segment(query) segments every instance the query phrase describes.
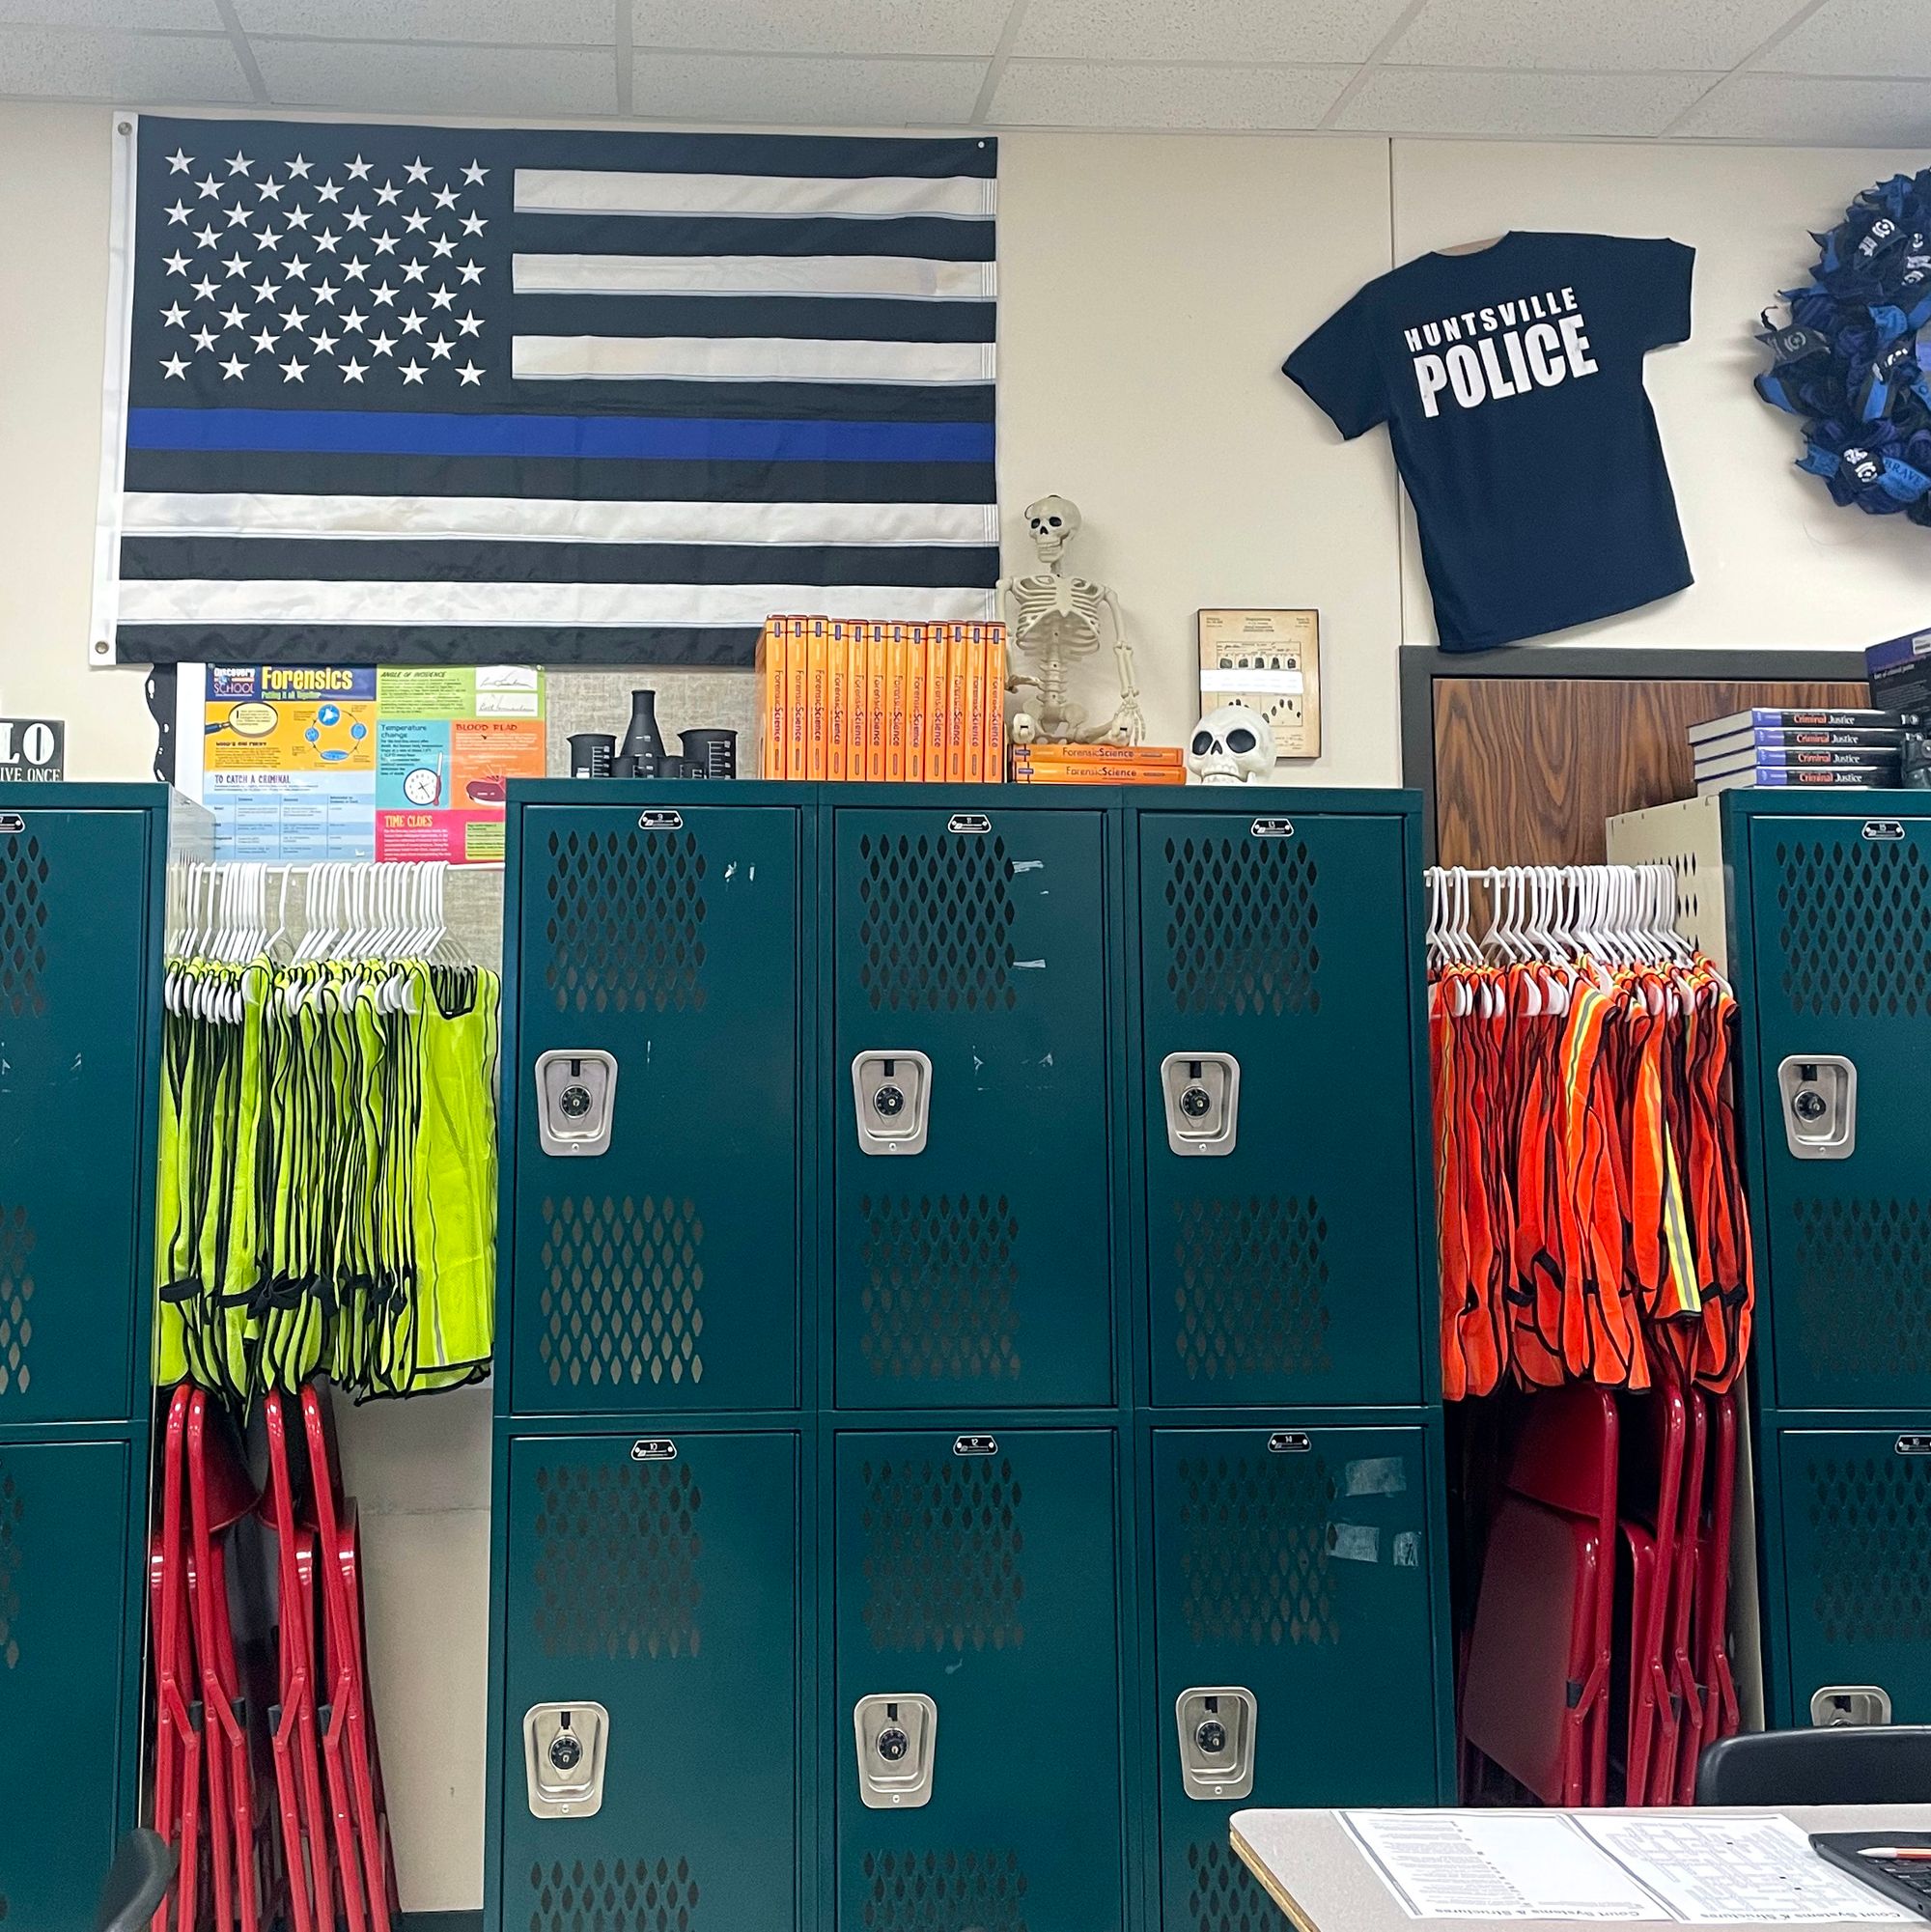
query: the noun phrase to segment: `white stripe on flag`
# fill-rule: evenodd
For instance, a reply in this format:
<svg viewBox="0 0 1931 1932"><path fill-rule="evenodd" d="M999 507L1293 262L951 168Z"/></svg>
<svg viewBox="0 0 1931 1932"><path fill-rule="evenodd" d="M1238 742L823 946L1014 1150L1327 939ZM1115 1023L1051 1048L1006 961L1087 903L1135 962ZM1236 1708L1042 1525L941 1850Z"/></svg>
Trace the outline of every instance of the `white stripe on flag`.
<svg viewBox="0 0 1931 1932"><path fill-rule="evenodd" d="M518 379L664 379L902 383L907 384L985 383L993 380L995 350L991 343L906 343L766 337L712 338L516 335L512 345L512 376Z"/></svg>
<svg viewBox="0 0 1931 1932"><path fill-rule="evenodd" d="M809 177L521 169L515 172L514 210L518 213L610 214L651 216L701 215L804 218L822 215L854 218L922 216L981 219L993 217L996 205L996 182L980 178Z"/></svg>
<svg viewBox="0 0 1931 1932"><path fill-rule="evenodd" d="M773 612L823 607L827 600L882 620L984 621L993 618L995 592L983 588L769 584L613 584L179 579L143 578L122 582L118 620L126 625L310 624L319 625L603 627L756 627Z"/></svg>
<svg viewBox="0 0 1931 1932"><path fill-rule="evenodd" d="M363 538L396 541L481 540L643 544L719 544L901 546L986 546L999 541L996 507L981 503L647 502L503 497L130 492L124 498L123 534L131 537Z"/></svg>
<svg viewBox="0 0 1931 1932"><path fill-rule="evenodd" d="M995 269L991 263L940 261L917 257L863 256L701 256L578 254L517 254L512 257L513 288L518 294L667 294L735 295L756 294L990 300L995 295Z"/></svg>

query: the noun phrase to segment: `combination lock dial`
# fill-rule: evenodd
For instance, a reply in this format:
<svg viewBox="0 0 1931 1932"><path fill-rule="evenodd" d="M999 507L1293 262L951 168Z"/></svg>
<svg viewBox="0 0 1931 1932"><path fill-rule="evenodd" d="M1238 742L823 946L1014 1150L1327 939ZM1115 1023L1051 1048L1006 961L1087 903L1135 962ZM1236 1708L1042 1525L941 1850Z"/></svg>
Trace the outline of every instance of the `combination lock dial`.
<svg viewBox="0 0 1931 1932"><path fill-rule="evenodd" d="M559 1110L570 1119L579 1119L589 1112L592 1105L592 1098L588 1090L580 1085L572 1085L565 1089L559 1099Z"/></svg>
<svg viewBox="0 0 1931 1932"><path fill-rule="evenodd" d="M1227 1740L1225 1725L1217 1720L1208 1720L1199 1724L1195 1733L1195 1742L1201 1751L1208 1754L1217 1754L1225 1750Z"/></svg>
<svg viewBox="0 0 1931 1932"><path fill-rule="evenodd" d="M583 1757L583 1747L574 1734L566 1731L555 1737L548 1747L547 1754L550 1765L560 1773L567 1774L575 1770Z"/></svg>
<svg viewBox="0 0 1931 1932"><path fill-rule="evenodd" d="M1204 1088L1194 1085L1187 1088L1181 1096L1180 1105L1183 1112L1192 1119L1198 1119L1207 1113L1212 1104L1212 1099Z"/></svg>
<svg viewBox="0 0 1931 1932"><path fill-rule="evenodd" d="M906 1104L904 1092L897 1085L885 1085L880 1087L873 1096L873 1106L878 1114L884 1118L894 1118L903 1112Z"/></svg>
<svg viewBox="0 0 1931 1932"><path fill-rule="evenodd" d="M896 1763L904 1759L910 1750L910 1740L905 1730L897 1727L889 1727L881 1732L877 1739L876 1748L879 1756L887 1762Z"/></svg>

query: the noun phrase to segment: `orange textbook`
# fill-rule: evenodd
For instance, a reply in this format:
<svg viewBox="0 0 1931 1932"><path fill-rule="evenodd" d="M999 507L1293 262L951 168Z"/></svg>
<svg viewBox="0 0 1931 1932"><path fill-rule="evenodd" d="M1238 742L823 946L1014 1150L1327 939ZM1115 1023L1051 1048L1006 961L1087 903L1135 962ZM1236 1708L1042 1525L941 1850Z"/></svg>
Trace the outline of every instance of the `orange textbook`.
<svg viewBox="0 0 1931 1932"><path fill-rule="evenodd" d="M907 683L909 635L912 627L903 621L891 624L886 644L885 682L885 777L888 782L903 782L907 774Z"/></svg>
<svg viewBox="0 0 1931 1932"><path fill-rule="evenodd" d="M889 626L882 621L867 624L867 754L865 775L871 782L882 782L885 776L886 715L886 664Z"/></svg>
<svg viewBox="0 0 1931 1932"><path fill-rule="evenodd" d="M1005 728L1006 631L1003 624L994 623L987 626L984 776L988 782L1002 782L1005 777Z"/></svg>
<svg viewBox="0 0 1931 1932"><path fill-rule="evenodd" d="M848 777L848 750L850 728L850 623L835 619L829 624L828 665L826 779L835 783Z"/></svg>
<svg viewBox="0 0 1931 1932"><path fill-rule="evenodd" d="M926 782L943 782L946 777L950 662L950 626L941 622L926 625L927 660L924 775Z"/></svg>
<svg viewBox="0 0 1931 1932"><path fill-rule="evenodd" d="M757 651L756 665L760 713L760 775L769 778L785 777L788 737L786 716L788 694L786 653L786 620L780 616L767 619Z"/></svg>
<svg viewBox="0 0 1931 1932"><path fill-rule="evenodd" d="M797 616L787 619L787 664L788 676L786 776L802 780L806 774L809 703L808 618Z"/></svg>
<svg viewBox="0 0 1931 1932"><path fill-rule="evenodd" d="M827 776L829 681L829 621L822 616L808 620L807 648L808 692L805 777L822 781Z"/></svg>
<svg viewBox="0 0 1931 1932"><path fill-rule="evenodd" d="M906 765L905 775L908 782L922 782L925 776L926 736L927 625L915 624L906 627L908 635L905 685L906 718L905 723Z"/></svg>
<svg viewBox="0 0 1931 1932"><path fill-rule="evenodd" d="M954 622L948 626L946 713L946 753L945 775L950 782L963 782L966 774L966 727L967 666L972 648L972 625Z"/></svg>
<svg viewBox="0 0 1931 1932"><path fill-rule="evenodd" d="M985 720L987 690L987 654L989 626L975 623L969 626L966 655L963 747L964 776L966 782L982 782L987 774L985 763Z"/></svg>

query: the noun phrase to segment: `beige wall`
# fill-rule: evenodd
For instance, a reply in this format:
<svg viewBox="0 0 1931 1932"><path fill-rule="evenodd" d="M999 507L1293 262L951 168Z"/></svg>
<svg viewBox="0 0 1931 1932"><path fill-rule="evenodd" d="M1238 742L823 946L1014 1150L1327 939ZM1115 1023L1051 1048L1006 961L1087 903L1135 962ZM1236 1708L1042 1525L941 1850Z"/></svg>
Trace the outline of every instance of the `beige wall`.
<svg viewBox="0 0 1931 1932"><path fill-rule="evenodd" d="M1015 134L1002 138L1000 481L1010 535L1027 499L1052 490L1077 499L1089 522L1077 563L1120 588L1155 738L1173 741L1195 716L1192 618L1198 604L1314 604L1323 611L1328 750L1297 778L1384 784L1396 780L1396 646L1432 634L1417 562L1404 541L1385 437L1345 446L1276 370L1283 354L1362 281L1424 248L1525 226L1673 235L1699 247L1694 339L1651 359L1650 378L1699 580L1690 593L1595 630L1595 635L1659 644L1858 645L1922 623L1931 587L1931 534L1838 512L1791 464L1795 428L1751 396L1754 314L1804 262L1805 228L1821 225L1861 185L1921 157L1853 152L1399 142L1351 139ZM109 117L97 108L0 107L0 710L68 717L74 776L140 776L152 753L138 673L90 671L85 661L99 422ZM490 1396L480 1388L429 1403L358 1411L344 1430L350 1479L365 1508L373 1656L406 1904L415 1910L472 1906L480 1897ZM714 682L664 678L667 722L714 715L723 699ZM572 680L571 705L597 701Z"/></svg>

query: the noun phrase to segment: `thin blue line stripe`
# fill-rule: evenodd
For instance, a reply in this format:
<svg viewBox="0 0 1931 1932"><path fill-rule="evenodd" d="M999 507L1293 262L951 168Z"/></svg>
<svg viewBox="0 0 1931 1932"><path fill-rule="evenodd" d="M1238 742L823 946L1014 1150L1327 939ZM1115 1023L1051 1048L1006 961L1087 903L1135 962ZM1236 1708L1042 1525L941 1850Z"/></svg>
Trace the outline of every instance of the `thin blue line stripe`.
<svg viewBox="0 0 1931 1932"><path fill-rule="evenodd" d="M975 422L879 422L766 420L143 407L128 411L128 449L438 456L492 456L626 460L988 462L994 457L993 428Z"/></svg>

